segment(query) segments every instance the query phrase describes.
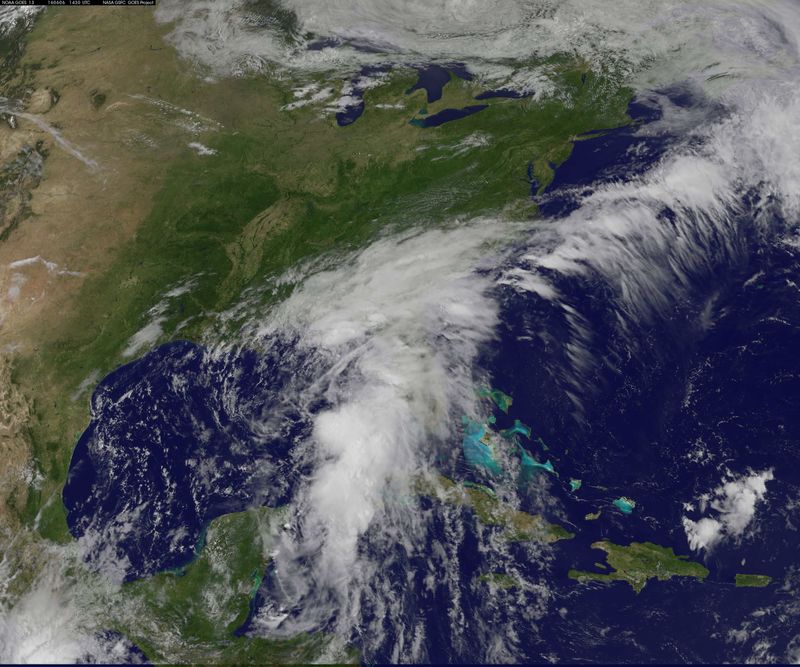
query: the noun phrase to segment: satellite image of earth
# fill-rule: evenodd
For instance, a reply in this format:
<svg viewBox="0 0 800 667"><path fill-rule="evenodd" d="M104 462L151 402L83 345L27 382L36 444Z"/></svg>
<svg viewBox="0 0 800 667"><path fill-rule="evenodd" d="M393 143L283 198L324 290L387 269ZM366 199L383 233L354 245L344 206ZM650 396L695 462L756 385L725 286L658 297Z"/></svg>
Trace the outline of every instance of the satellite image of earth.
<svg viewBox="0 0 800 667"><path fill-rule="evenodd" d="M1 7L0 18L0 663L800 663L800 3L796 0L159 0L151 6Z"/></svg>

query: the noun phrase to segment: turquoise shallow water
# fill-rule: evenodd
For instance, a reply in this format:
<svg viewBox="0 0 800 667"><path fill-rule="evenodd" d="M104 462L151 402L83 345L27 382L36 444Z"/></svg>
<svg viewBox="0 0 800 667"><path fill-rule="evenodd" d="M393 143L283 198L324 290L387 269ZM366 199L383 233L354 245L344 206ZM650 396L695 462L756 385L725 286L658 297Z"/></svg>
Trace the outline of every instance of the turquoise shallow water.
<svg viewBox="0 0 800 667"><path fill-rule="evenodd" d="M716 239L701 272L685 274L686 298L658 321L621 322L616 293L597 275L550 275L555 288L583 316L587 354L599 362L580 386L570 382L574 367L565 344L574 331L561 303L503 285L496 287L501 327L476 360L476 375L504 389L479 391L490 415L455 417L450 439L440 445L456 463L439 471L457 479L496 486L498 498L513 489L521 507L567 527L576 536L547 547L532 543L511 543L476 523L467 511L420 498L418 543L388 540L377 525L363 535L357 548L376 565L374 577L364 582L351 640L367 661L388 662L416 637L428 662L491 662L503 657L516 662L720 662L745 660L765 642L780 656L789 656L800 620L796 605L796 532L787 527L800 487L800 307L795 288L800 259L797 247L751 231L754 216L769 216L773 232L785 224L757 193L744 192L735 212L739 231L736 257L725 253ZM281 387L301 376L310 365L288 340L271 359L250 351L212 360L201 347L181 342L165 345L104 379L93 399L93 419L76 447L64 496L74 536L96 530L100 547L110 546L130 558L130 579L187 561L209 518L253 504L277 504L292 498L297 482L314 471L295 453L294 444L309 436L308 417L281 403ZM692 558L681 519L702 515L683 506L731 476L769 469L774 471L755 537L721 542L708 559L709 580L650 581L638 595L624 583L580 585L567 576L569 569L594 570L601 555L590 545L601 538L620 544L649 540ZM580 206L582 189L639 175L682 138L657 133L641 139L631 128L582 139L539 205L553 225ZM287 599L274 572L267 572L253 602L253 617ZM744 561L747 568L774 577L779 586L744 590L732 584ZM522 583L510 591L491 590L477 583L486 572L507 572ZM287 428L268 443L251 427L277 415ZM130 509L145 505L140 521L127 534L116 531ZM712 326L696 326L712 295L716 316ZM658 119L657 107L638 103L641 122ZM519 247L504 269L523 265L530 248ZM675 225L678 212L664 209L658 224ZM202 460L220 476L210 480L193 461ZM335 616L322 628L338 628ZM310 411L326 406L323 396ZM172 540L183 529L186 540Z"/></svg>

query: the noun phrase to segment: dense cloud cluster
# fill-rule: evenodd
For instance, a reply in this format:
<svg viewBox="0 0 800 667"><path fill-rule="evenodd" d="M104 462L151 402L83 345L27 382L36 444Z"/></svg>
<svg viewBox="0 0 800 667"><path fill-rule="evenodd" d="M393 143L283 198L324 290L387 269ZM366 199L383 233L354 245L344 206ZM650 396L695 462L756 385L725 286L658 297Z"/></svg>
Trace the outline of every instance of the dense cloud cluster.
<svg viewBox="0 0 800 667"><path fill-rule="evenodd" d="M736 539L742 536L755 518L756 508L765 498L767 491L766 483L774 478L772 469L761 472L738 476L731 475L709 494L703 495L699 500L699 509L702 514L709 513L696 521L684 516L683 523L689 544L692 549L710 551L717 544L728 538Z"/></svg>

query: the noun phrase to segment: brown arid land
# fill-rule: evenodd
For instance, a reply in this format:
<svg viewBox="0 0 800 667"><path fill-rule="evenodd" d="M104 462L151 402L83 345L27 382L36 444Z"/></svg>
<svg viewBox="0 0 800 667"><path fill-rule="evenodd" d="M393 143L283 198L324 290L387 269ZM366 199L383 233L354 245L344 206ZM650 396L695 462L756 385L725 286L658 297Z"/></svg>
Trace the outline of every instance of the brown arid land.
<svg viewBox="0 0 800 667"><path fill-rule="evenodd" d="M161 39L166 28L157 25L148 9L89 8L44 12L31 32L16 77L9 87L18 89L24 78L23 96L0 127L0 165L10 170L25 150L40 158L40 173L14 175L14 188L4 208L0 263L0 456L4 462L0 476L0 524L8 536L16 531L30 484L37 484L29 439L33 400L43 401L48 393L40 378L25 376L18 363L39 356L43 345L57 338L74 319L77 296L87 278L107 272L122 246L134 236L175 154L187 151L187 143L215 130L218 123L165 102L197 84L196 74L183 65ZM85 394L73 411L76 429L88 411Z"/></svg>

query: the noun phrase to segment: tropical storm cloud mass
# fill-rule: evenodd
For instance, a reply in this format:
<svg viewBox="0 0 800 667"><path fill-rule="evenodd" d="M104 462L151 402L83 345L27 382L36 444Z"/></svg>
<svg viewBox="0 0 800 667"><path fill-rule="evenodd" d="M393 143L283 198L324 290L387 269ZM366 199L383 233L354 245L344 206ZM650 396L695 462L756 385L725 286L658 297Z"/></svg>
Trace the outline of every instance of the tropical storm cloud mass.
<svg viewBox="0 0 800 667"><path fill-rule="evenodd" d="M800 9L793 1L659 2L308 0L163 0L154 8L12 10L0 13L5 72L0 79L0 400L6 471L0 478L0 658L7 662L299 663L790 662L800 659L796 537L800 519L800 397L798 269L800 265Z"/></svg>

